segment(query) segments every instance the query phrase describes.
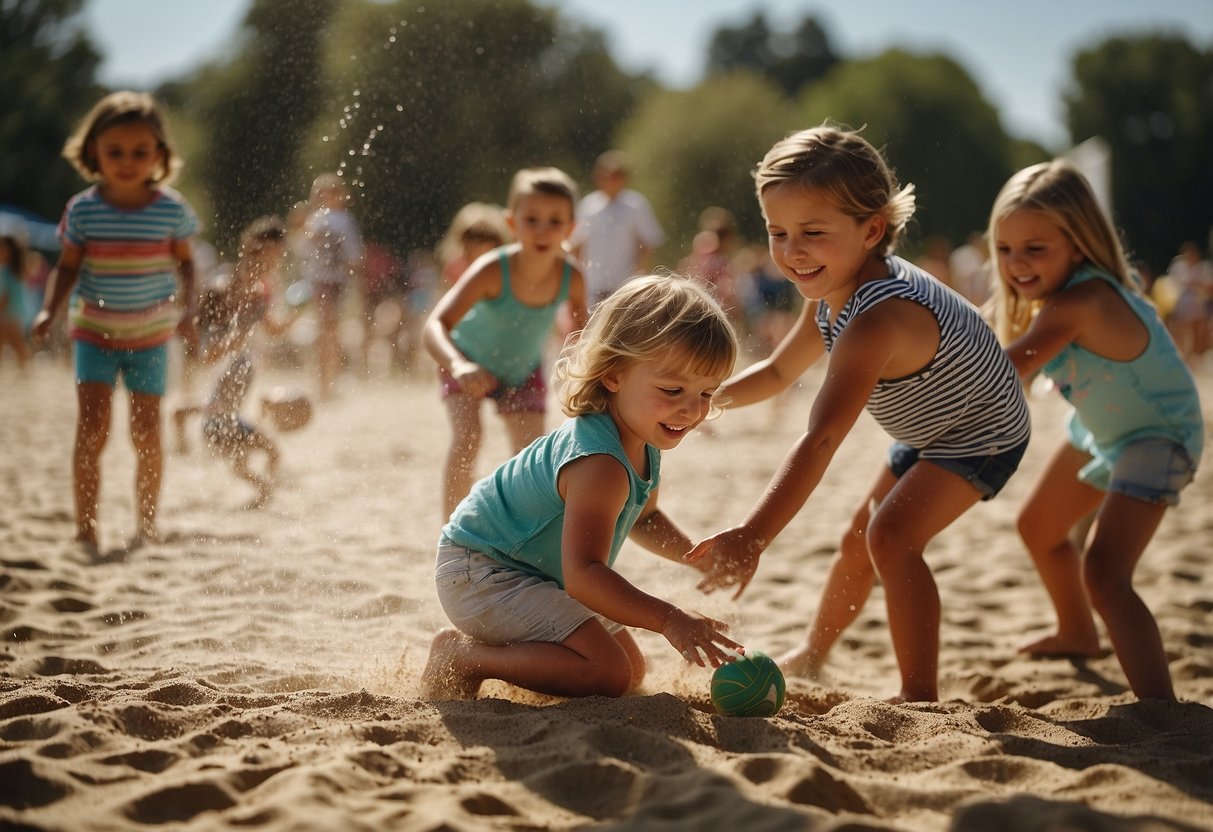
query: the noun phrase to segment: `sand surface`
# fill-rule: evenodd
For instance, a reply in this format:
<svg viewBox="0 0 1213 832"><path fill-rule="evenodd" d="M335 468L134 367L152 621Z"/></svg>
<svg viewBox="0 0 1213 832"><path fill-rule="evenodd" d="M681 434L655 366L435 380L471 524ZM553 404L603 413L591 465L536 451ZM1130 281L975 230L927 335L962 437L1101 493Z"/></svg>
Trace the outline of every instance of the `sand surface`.
<svg viewBox="0 0 1213 832"><path fill-rule="evenodd" d="M1213 830L1213 470L1204 470L1166 519L1140 565L1138 586L1159 619L1181 703L1136 703L1112 654L1084 662L1025 659L1014 648L1052 626L1051 609L1013 527L1017 508L1061 433L1062 404L1055 395L1032 399L1036 436L1021 471L997 500L978 506L942 535L928 554L942 594L941 703L894 706L882 701L898 689L880 588L839 646L821 683L790 680L787 707L773 719L727 718L711 712L707 670L689 669L661 637L639 633L652 670L639 696L559 702L491 682L476 702L419 701L418 679L433 631L446 624L432 587L433 548L440 527L437 490L448 427L429 376L348 382L303 431L280 436L286 483L265 509L241 510L253 493L196 442L192 454L168 456L161 519L165 540L112 563L88 565L73 545L70 467L76 401L67 368L42 365L23 375L6 363L0 376L0 829L492 830L641 829L718 830ZM732 634L753 649L778 654L802 639L837 539L873 476L888 440L865 415L810 503L767 553L742 601L698 594L693 572L628 545L619 570L648 590L732 623ZM663 504L694 538L741 519L803 425L817 380L811 373L782 403L732 412L664 458ZM121 398L103 463L102 548L111 553L133 534L132 455ZM480 474L507 455L500 423L490 414ZM258 382L311 384L311 377L280 370ZM1205 374L1206 413L1213 413L1213 381Z"/></svg>

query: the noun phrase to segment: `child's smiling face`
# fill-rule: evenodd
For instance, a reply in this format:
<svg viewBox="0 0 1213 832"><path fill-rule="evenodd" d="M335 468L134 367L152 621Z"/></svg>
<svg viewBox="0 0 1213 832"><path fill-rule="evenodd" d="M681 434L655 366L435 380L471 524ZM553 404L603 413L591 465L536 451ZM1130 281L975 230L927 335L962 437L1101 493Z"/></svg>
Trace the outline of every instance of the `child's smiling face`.
<svg viewBox="0 0 1213 832"><path fill-rule="evenodd" d="M639 441L637 448L647 444L664 451L677 447L685 436L710 414L714 395L728 374L706 375L690 366L690 362L675 349L667 359L633 361L622 369L608 374L602 383L612 394L611 411L627 448L629 439Z"/></svg>
<svg viewBox="0 0 1213 832"><path fill-rule="evenodd" d="M763 214L766 219L772 258L782 273L806 299L816 300L853 292L865 267L873 257L872 251L884 236L884 219L877 215L860 220L842 212L825 190L806 187L794 181L767 186L760 195Z"/></svg>
<svg viewBox="0 0 1213 832"><path fill-rule="evenodd" d="M1084 258L1071 239L1054 220L1040 210L1020 209L1009 213L998 221L995 227L995 246L1000 277L1013 291L1026 300L1036 300L1047 296L1063 287L1076 267Z"/></svg>

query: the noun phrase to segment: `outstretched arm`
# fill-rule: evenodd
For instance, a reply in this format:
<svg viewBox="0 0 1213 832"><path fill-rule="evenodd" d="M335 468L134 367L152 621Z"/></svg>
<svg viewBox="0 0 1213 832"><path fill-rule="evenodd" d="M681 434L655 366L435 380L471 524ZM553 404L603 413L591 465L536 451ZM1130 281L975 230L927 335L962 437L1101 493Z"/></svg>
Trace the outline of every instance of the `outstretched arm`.
<svg viewBox="0 0 1213 832"><path fill-rule="evenodd" d="M666 559L683 563L685 554L690 548L693 542L658 505L658 491L654 491L650 495L642 512L629 534L630 539L652 552Z"/></svg>
<svg viewBox="0 0 1213 832"><path fill-rule="evenodd" d="M830 359L826 377L814 403L807 429L794 445L759 500L741 524L702 541L686 557L693 563L705 558L707 576L699 586L705 592L736 585L738 598L754 575L761 553L797 514L818 485L836 451L861 413L898 343L899 328L885 315L864 314L852 322L839 339Z"/></svg>
<svg viewBox="0 0 1213 832"><path fill-rule="evenodd" d="M717 395L726 408L739 407L767 399L788 388L819 358L825 353L825 346L815 322L817 303L807 301L803 306L798 320L770 356L752 365L726 382Z"/></svg>
<svg viewBox="0 0 1213 832"><path fill-rule="evenodd" d="M1005 348L1021 379L1030 378L1061 351L1068 344L1076 340L1081 333L1091 304L1085 302L1087 292L1063 291L1051 297L1038 312L1026 333Z"/></svg>
<svg viewBox="0 0 1213 832"><path fill-rule="evenodd" d="M566 591L590 609L625 626L638 627L662 634L687 659L702 665L701 653L714 667L731 659L725 648L736 650L742 646L722 634L723 623L681 610L668 602L644 592L610 567L608 563L615 526L627 498L629 487L627 473L618 461L606 454L596 454L569 463L560 473L560 491L566 505L562 537L562 565Z"/></svg>

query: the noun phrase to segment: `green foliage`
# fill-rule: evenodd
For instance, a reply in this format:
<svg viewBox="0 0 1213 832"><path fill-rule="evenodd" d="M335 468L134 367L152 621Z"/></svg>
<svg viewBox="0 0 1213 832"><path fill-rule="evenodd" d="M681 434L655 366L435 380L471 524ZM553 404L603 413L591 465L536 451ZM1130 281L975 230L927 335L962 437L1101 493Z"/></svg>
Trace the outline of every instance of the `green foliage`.
<svg viewBox="0 0 1213 832"><path fill-rule="evenodd" d="M709 45L707 65L709 74L726 74L742 71L750 71L771 80L789 95L795 94L806 84L822 78L840 59L833 49L827 32L822 23L812 16L806 16L792 33L769 29L764 13L756 12L748 22L736 27L721 27L714 34Z"/></svg>
<svg viewBox="0 0 1213 832"><path fill-rule="evenodd" d="M460 206L470 200L504 202L511 177L520 166L555 165L580 179L596 155L608 146L615 127L631 109L638 83L616 68L600 35L563 25L555 13L522 0L505 0L492 4L467 0L450 0L441 4L414 2L345 4L334 22L325 58L326 98L335 104L321 113L308 138L304 158L311 173L336 169L354 185L359 215L368 236L394 244L400 251L434 244Z"/></svg>
<svg viewBox="0 0 1213 832"><path fill-rule="evenodd" d="M327 103L321 96L320 47L338 0L255 0L243 24L237 57L205 68L193 78L160 91L182 123L174 125L175 135L190 134L192 154L181 153L187 164L182 188L189 196L194 188L203 191L214 212L211 236L220 249L229 249L246 223L264 214L284 215L294 201L306 195L309 182L301 179L298 160L301 141Z"/></svg>
<svg viewBox="0 0 1213 832"><path fill-rule="evenodd" d="M1072 85L1065 95L1068 127L1076 142L1098 135L1108 143L1111 152L1113 214L1125 231L1131 249L1157 272L1163 272L1183 241L1191 240L1205 246L1213 220L1213 50L1199 50L1182 36L1152 35L1110 38L1074 56Z"/></svg>
<svg viewBox="0 0 1213 832"><path fill-rule="evenodd" d="M634 116L621 129L620 144L633 163L632 185L648 197L667 231L668 243L658 253L661 262L672 263L685 253L697 228L698 214L708 206L721 206L734 213L740 235L751 240L765 240L765 230L755 196L752 171L772 144L796 126L793 108L774 84L749 73L712 77L691 91L661 91L647 98Z"/></svg>
<svg viewBox="0 0 1213 832"><path fill-rule="evenodd" d="M1012 171L1012 146L1002 128L998 116L967 72L951 58L943 55L917 55L893 49L874 57L840 64L825 80L809 88L800 101L805 127L830 119L853 128L864 127L862 134L877 147L883 147L902 184L915 184L918 207L907 242L911 251L919 240L938 236L958 245L971 231L984 229L995 194Z"/></svg>
<svg viewBox="0 0 1213 832"><path fill-rule="evenodd" d="M0 143L4 156L0 169L0 201L11 202L49 218L58 219L69 196L85 187L79 175L60 155L61 148L77 122L103 93L94 80L100 57L78 20L83 0L0 0Z"/></svg>

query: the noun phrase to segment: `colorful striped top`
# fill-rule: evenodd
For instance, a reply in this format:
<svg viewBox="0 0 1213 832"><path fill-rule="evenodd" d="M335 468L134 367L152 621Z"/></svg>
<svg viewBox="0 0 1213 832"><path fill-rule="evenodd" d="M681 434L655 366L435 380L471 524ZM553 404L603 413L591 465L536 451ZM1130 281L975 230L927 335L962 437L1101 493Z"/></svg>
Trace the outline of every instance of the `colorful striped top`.
<svg viewBox="0 0 1213 832"><path fill-rule="evenodd" d="M79 280L73 292L70 313L71 337L111 349L143 349L157 346L171 339L179 319L176 264L173 253L174 243L192 237L200 227L193 208L177 191L162 187L149 205L135 210L121 210L104 201L96 185L70 198L59 226L59 237L83 250Z"/></svg>

